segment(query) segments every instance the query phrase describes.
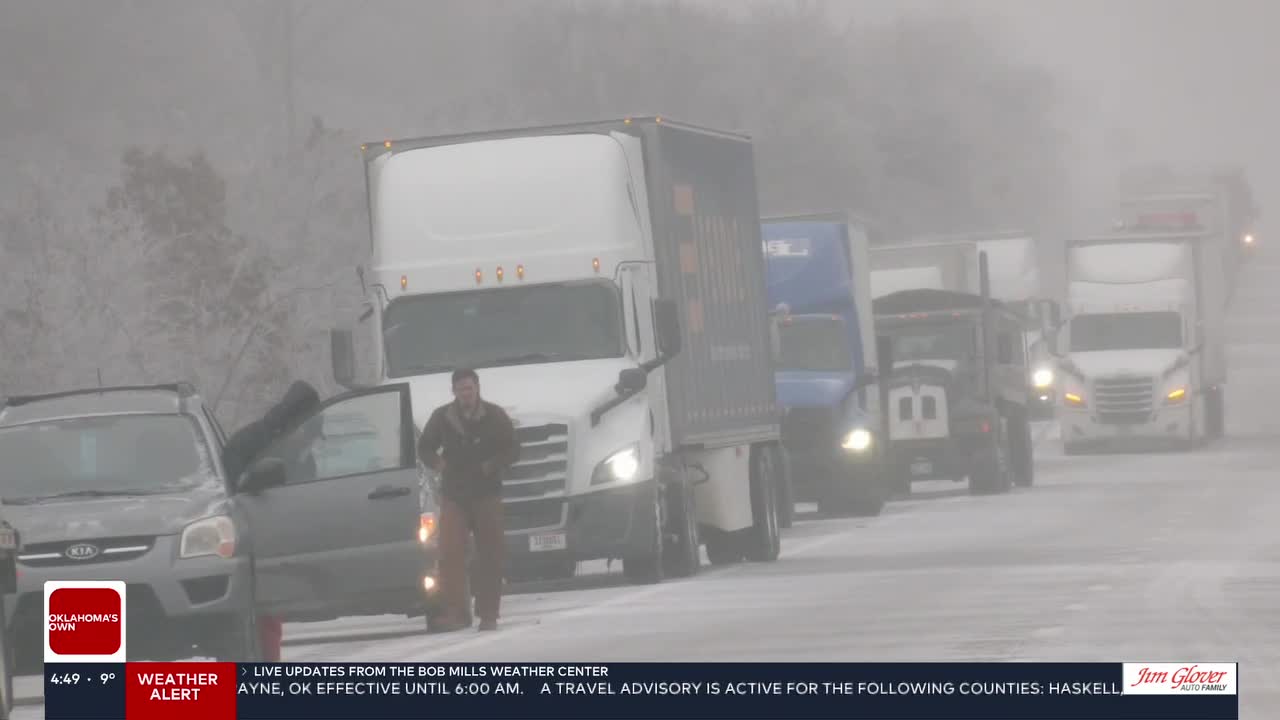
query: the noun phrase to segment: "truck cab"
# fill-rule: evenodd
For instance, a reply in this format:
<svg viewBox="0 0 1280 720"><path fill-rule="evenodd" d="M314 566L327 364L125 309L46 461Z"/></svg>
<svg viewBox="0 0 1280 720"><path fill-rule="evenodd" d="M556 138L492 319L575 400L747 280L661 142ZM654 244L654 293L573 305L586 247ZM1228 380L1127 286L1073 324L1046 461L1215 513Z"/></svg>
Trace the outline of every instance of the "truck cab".
<svg viewBox="0 0 1280 720"><path fill-rule="evenodd" d="M333 331L334 375L346 385L408 382L419 430L434 409L452 400L450 374L459 367L478 370L482 397L502 406L515 424L521 454L502 484L509 575L514 579L568 577L579 561L620 558L627 578L640 583L696 573L703 543L713 563L776 559L780 549L775 491L782 465L751 151L748 138L654 118L631 119L369 143L364 148L371 226L370 258L358 271L367 302L356 328Z"/></svg>
<svg viewBox="0 0 1280 720"><path fill-rule="evenodd" d="M775 381L778 400L783 412L783 437L795 499L816 502L823 514L879 515L888 496L881 440L882 430L874 391L876 354L874 323L871 317L867 227L847 212L770 217L762 220L769 297L778 327L779 348Z"/></svg>
<svg viewBox="0 0 1280 720"><path fill-rule="evenodd" d="M1222 340L1224 308L1220 247L1198 233L1130 233L1080 240L1069 245L1069 319L1055 339L1062 393L1058 413L1065 453L1074 454L1094 447L1162 445L1188 449L1221 432L1223 421L1223 386L1226 380Z"/></svg>

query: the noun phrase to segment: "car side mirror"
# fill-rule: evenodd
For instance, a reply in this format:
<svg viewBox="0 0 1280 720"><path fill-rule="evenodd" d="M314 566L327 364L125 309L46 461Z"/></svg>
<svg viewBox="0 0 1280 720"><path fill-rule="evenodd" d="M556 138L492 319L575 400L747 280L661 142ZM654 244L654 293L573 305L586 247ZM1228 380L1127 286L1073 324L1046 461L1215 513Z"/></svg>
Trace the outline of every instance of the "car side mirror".
<svg viewBox="0 0 1280 720"><path fill-rule="evenodd" d="M647 374L642 368L625 368L619 372L618 382L615 389L619 395L627 394L641 391L645 389L647 385Z"/></svg>
<svg viewBox="0 0 1280 720"><path fill-rule="evenodd" d="M669 358L677 355L681 351L683 338L679 318L679 310L677 305L674 301L667 299L658 299L653 302L654 321L659 349L663 356Z"/></svg>
<svg viewBox="0 0 1280 720"><path fill-rule="evenodd" d="M331 362L335 381L340 385L349 389L353 389L355 382L355 355L353 335L351 330L341 329L332 329L330 333L331 345Z"/></svg>
<svg viewBox="0 0 1280 720"><path fill-rule="evenodd" d="M281 459L273 457L264 457L254 462L242 476L238 485L240 491L250 494L256 494L272 487L283 486L286 482L287 476L285 464Z"/></svg>

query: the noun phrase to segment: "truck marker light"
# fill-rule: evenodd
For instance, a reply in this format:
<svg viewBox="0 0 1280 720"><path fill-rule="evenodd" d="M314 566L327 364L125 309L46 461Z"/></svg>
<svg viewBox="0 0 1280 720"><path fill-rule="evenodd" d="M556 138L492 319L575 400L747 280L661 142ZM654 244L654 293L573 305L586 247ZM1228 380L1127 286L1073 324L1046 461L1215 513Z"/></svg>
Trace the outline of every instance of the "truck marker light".
<svg viewBox="0 0 1280 720"><path fill-rule="evenodd" d="M426 543L430 537L434 534L436 526L436 520L433 513L422 513L420 516L420 523L418 531L418 539L420 543Z"/></svg>
<svg viewBox="0 0 1280 720"><path fill-rule="evenodd" d="M1084 404L1082 399L1079 395L1072 393L1068 392L1064 394L1064 398L1071 404L1079 406Z"/></svg>
<svg viewBox="0 0 1280 720"><path fill-rule="evenodd" d="M478 267L475 271L475 280L478 285L482 282L482 270Z"/></svg>
<svg viewBox="0 0 1280 720"><path fill-rule="evenodd" d="M592 264L593 270L598 273L600 270L600 262L599 258L592 258Z"/></svg>
<svg viewBox="0 0 1280 720"><path fill-rule="evenodd" d="M407 287L407 275L402 275L400 279L400 285L403 292Z"/></svg>
<svg viewBox="0 0 1280 720"><path fill-rule="evenodd" d="M361 144L360 148L362 152L367 150L367 144Z"/></svg>
<svg viewBox="0 0 1280 720"><path fill-rule="evenodd" d="M392 141L388 140L384 142L384 147L388 148L388 149L392 147Z"/></svg>
<svg viewBox="0 0 1280 720"><path fill-rule="evenodd" d="M1181 400L1185 396L1186 392L1185 388L1179 388L1172 391L1167 394L1167 401L1174 402Z"/></svg>
<svg viewBox="0 0 1280 720"><path fill-rule="evenodd" d="M656 118L655 116L655 122L657 123L661 123L664 121L663 120L661 116L657 116Z"/></svg>
<svg viewBox="0 0 1280 720"><path fill-rule="evenodd" d="M523 264L518 264L516 268L516 272L518 279L523 280L525 272Z"/></svg>
<svg viewBox="0 0 1280 720"><path fill-rule="evenodd" d="M504 277L504 271L501 265L496 268L496 277L497 281L501 283Z"/></svg>

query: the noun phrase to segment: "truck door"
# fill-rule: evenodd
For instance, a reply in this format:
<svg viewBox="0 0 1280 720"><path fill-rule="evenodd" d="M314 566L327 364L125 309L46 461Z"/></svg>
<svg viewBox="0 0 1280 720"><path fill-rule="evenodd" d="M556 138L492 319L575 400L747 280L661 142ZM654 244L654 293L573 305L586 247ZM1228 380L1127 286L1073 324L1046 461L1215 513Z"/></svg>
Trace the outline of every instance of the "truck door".
<svg viewBox="0 0 1280 720"><path fill-rule="evenodd" d="M274 457L286 463L285 485L237 495L249 522L256 568L258 607L281 614L356 604L360 597L416 587L422 576L424 554L416 539L420 516L419 481L409 384L403 383L348 392L325 401L314 415L270 446L257 458Z"/></svg>

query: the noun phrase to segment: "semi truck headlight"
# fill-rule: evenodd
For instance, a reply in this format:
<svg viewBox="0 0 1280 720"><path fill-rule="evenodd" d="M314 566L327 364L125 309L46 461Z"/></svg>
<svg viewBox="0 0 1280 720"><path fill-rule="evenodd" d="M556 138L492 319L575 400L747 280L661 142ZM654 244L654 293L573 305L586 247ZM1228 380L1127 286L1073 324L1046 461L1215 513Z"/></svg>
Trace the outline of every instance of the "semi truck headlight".
<svg viewBox="0 0 1280 720"><path fill-rule="evenodd" d="M1033 374L1032 379L1034 387L1039 389L1043 389L1051 386L1053 382L1053 372L1047 368L1039 368Z"/></svg>
<svg viewBox="0 0 1280 720"><path fill-rule="evenodd" d="M841 444L844 449L859 452L865 451L872 444L872 436L870 432L864 428L855 428L845 435Z"/></svg>
<svg viewBox="0 0 1280 720"><path fill-rule="evenodd" d="M1075 407L1085 407L1085 402L1083 398L1080 394L1070 392L1065 392L1063 395L1064 401L1069 405Z"/></svg>
<svg viewBox="0 0 1280 720"><path fill-rule="evenodd" d="M224 558L232 558L236 550L236 529L230 517L224 516L215 516L195 521L184 528L180 540L180 558L190 558L215 555Z"/></svg>
<svg viewBox="0 0 1280 720"><path fill-rule="evenodd" d="M1166 402L1170 404L1174 404L1182 401L1186 395L1186 388L1182 387L1177 387L1166 394Z"/></svg>
<svg viewBox="0 0 1280 720"><path fill-rule="evenodd" d="M612 454L595 468L591 482L592 485L614 482L631 482L638 476L640 468L640 460L638 447L634 445Z"/></svg>

